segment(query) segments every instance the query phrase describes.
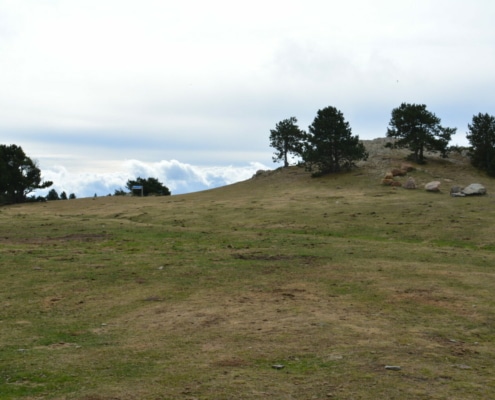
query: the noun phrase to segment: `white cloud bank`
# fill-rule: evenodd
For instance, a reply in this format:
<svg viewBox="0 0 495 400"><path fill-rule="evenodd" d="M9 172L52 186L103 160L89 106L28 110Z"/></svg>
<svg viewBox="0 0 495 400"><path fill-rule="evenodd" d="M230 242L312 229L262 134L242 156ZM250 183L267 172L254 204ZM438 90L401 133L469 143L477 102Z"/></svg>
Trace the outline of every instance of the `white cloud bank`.
<svg viewBox="0 0 495 400"><path fill-rule="evenodd" d="M64 192L69 196L72 192L79 198L83 197L102 196L111 194L120 189L127 191L125 187L128 180L140 177L145 179L151 177L156 178L171 190L172 195L193 192L215 188L248 179L261 169L268 169L265 165L255 162L242 166L214 167L216 166L203 167L182 163L176 160L164 160L154 163L149 163L136 160L126 160L117 171L108 173L72 173L62 166L55 166L41 171L44 181L54 181L53 186L47 189L35 191L35 195L45 196L49 190L54 189L60 194Z"/></svg>

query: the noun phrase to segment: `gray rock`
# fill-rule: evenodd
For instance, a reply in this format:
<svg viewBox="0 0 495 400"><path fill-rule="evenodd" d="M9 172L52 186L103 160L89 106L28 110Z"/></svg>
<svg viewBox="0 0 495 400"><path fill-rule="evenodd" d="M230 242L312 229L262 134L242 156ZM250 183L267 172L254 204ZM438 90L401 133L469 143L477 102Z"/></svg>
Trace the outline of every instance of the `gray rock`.
<svg viewBox="0 0 495 400"><path fill-rule="evenodd" d="M452 186L450 190L450 195L453 197L463 197L466 195L462 193L462 187L458 186Z"/></svg>
<svg viewBox="0 0 495 400"><path fill-rule="evenodd" d="M428 191L432 192L436 192L440 191L440 187L441 183L440 181L434 181L427 183L425 186L425 190Z"/></svg>
<svg viewBox="0 0 495 400"><path fill-rule="evenodd" d="M413 177L409 177L405 183L404 183L403 187L406 189L416 189L416 183Z"/></svg>
<svg viewBox="0 0 495 400"><path fill-rule="evenodd" d="M463 189L462 189L461 193L462 193L467 196L474 195L485 195L486 193L486 188L482 185L477 183L473 183Z"/></svg>

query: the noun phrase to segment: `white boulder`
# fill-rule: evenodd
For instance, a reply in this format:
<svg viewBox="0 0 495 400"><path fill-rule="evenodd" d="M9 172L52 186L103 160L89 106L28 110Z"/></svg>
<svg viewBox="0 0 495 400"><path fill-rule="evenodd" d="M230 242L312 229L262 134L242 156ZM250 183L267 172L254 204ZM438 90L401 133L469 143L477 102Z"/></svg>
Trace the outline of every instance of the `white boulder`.
<svg viewBox="0 0 495 400"><path fill-rule="evenodd" d="M474 183L473 183L464 188L461 192L465 195L467 196L474 195L485 195L486 193L486 189L482 184Z"/></svg>

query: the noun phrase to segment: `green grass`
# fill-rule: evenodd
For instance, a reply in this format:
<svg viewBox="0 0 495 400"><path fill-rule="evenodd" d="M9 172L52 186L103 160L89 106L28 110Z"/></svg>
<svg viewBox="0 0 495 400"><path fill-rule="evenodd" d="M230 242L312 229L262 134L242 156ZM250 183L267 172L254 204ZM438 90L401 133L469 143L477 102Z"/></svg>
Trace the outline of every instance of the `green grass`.
<svg viewBox="0 0 495 400"><path fill-rule="evenodd" d="M0 208L0 268L3 276L0 291L0 399L290 399L374 399L378 398L471 399L494 398L495 312L493 269L495 263L493 182L462 166L457 179L482 181L488 188L489 196L461 199L419 190L409 191L381 186L376 171L366 170L314 179L297 167L215 190L179 196L148 198L109 197L11 206ZM442 160L413 175L419 180L447 173L449 178L456 175ZM387 371L384 365L401 365L401 371ZM284 364L284 369L273 369L274 364Z"/></svg>

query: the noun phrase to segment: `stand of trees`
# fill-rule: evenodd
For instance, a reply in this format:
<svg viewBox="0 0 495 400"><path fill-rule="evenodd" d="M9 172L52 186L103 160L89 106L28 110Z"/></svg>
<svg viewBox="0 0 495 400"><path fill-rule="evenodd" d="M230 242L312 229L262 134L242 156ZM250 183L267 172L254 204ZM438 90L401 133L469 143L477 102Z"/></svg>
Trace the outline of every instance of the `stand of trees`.
<svg viewBox="0 0 495 400"><path fill-rule="evenodd" d="M318 112L307 133L299 128L295 117L291 117L276 124L276 128L270 131L270 146L275 149L273 162L283 161L286 168L289 164L288 159L291 155L300 158L308 170L314 171L314 176L353 168L355 161L367 159L368 155L358 136L353 136L350 125L344 118L343 113L334 107L326 107ZM448 147L452 137L456 132L456 128L442 127L440 119L423 104L402 103L399 107L393 109L386 136L395 140L391 147L411 149L411 158L418 163L424 163L426 159L424 154L426 151L440 153L443 157L447 157L447 153L456 147ZM486 172L491 176L495 176L495 116L480 113L474 117L468 127L467 138L470 142L469 153L472 165Z"/></svg>
<svg viewBox="0 0 495 400"><path fill-rule="evenodd" d="M270 131L270 144L276 151L273 158L274 162L284 159L284 166L288 167L288 154L301 157L308 170L312 171L314 176L353 168L355 161L366 159L368 155L358 136L353 136L350 125L345 119L342 112L334 107L327 107L318 111L312 125L308 127L309 133L300 130L296 124L297 120L294 116L282 121L276 125L275 129Z"/></svg>
<svg viewBox="0 0 495 400"><path fill-rule="evenodd" d="M65 191L62 191L59 196L58 192L54 189L51 189L48 193L46 197L46 200L52 201L53 200L60 200L75 199L76 197L74 193L71 193L68 197Z"/></svg>

